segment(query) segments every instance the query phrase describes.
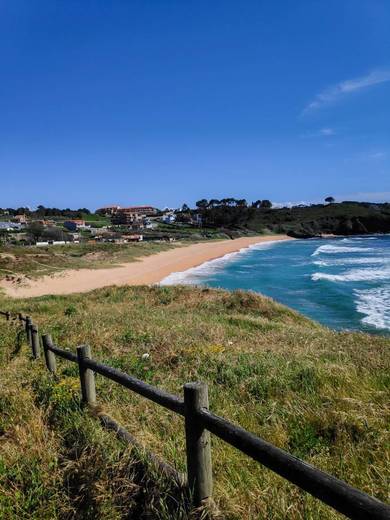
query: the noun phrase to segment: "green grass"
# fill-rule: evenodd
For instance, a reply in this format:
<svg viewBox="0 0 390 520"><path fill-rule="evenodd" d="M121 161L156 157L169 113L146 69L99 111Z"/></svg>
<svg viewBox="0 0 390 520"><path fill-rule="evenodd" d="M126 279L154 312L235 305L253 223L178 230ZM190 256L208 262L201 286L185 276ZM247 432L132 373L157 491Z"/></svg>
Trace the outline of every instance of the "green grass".
<svg viewBox="0 0 390 520"><path fill-rule="evenodd" d="M25 247L5 246L0 248L0 279L8 275L18 276L37 277L69 269L113 267L123 263L135 261L142 257L171 249L181 245L161 242L139 242L141 243L119 244L104 243L98 244L91 244L85 243L61 246L33 247Z"/></svg>
<svg viewBox="0 0 390 520"><path fill-rule="evenodd" d="M84 213L83 212L82 217L85 221L89 223L96 222L104 222L106 226L107 225L111 225L111 219L108 217L101 215L92 213L88 214Z"/></svg>
<svg viewBox="0 0 390 520"><path fill-rule="evenodd" d="M325 328L266 298L249 293L178 287L125 287L102 289L86 294L63 297L44 297L27 300L0 300L0 308L31 314L43 332L51 332L56 344L74 350L76 345L90 344L95 358L179 395L185 382L199 380L208 382L212 411L227 418L280 447L382 500L388 500L389 458L389 339L357 333L338 333ZM190 518L189 506L179 492L162 479L142 460L142 456L119 442L79 405L79 388L76 365L60 361L57 379L48 374L43 363L30 361L27 347L16 342L17 326L3 321L0 328L0 351L3 367L0 376L0 497L0 518L60 518ZM340 517L329 508L214 437L212 441L215 499L222 519L331 519ZM184 428L181 418L97 375L97 391L99 406L126 427L143 445L157 453L181 471L185 471Z"/></svg>

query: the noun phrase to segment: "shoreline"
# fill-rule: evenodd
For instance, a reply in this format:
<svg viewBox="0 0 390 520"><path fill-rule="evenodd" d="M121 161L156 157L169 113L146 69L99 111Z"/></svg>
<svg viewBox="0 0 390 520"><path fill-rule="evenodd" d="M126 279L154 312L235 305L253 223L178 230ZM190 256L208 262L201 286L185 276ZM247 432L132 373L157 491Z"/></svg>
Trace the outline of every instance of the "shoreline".
<svg viewBox="0 0 390 520"><path fill-rule="evenodd" d="M4 290L6 296L14 298L28 298L49 295L62 295L75 293L88 292L92 290L109 286L138 285L150 285L157 284L174 273L183 272L207 262L220 258L230 253L234 253L260 243L281 241L294 239L286 235L270 235L264 236L260 235L251 237L243 237L232 240L223 240L197 243L154 254L120 266L111 268L67 270L53 275L46 275L41 278L29 281L28 285L18 286L4 280L0 282L0 288Z"/></svg>
<svg viewBox="0 0 390 520"><path fill-rule="evenodd" d="M169 274L157 283L162 286L176 285L180 285L183 283L186 285L193 285L192 281L188 283L182 281L185 280L190 273L198 271L206 266L226 260L241 254L242 253L249 251L254 248L258 245L265 244L271 244L275 242L282 241L284 239L279 239L277 240L262 240L261 242L257 242L241 248L207 260L196 265L194 265L185 270L175 271ZM291 238L296 241L296 238L288 237L284 240L288 240Z"/></svg>

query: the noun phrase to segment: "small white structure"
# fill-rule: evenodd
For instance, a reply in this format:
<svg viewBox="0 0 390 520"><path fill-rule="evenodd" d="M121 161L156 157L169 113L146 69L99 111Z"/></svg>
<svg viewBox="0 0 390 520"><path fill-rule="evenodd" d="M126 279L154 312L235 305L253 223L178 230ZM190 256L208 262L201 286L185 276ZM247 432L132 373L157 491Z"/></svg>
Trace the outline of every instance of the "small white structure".
<svg viewBox="0 0 390 520"><path fill-rule="evenodd" d="M173 212L171 213L167 213L162 216L162 222L168 224L173 224L176 220L176 216Z"/></svg>
<svg viewBox="0 0 390 520"><path fill-rule="evenodd" d="M36 244L35 245L39 247L45 246L56 245L63 245L72 244L75 242L61 241L56 241L50 240L48 241L44 241L36 242Z"/></svg>

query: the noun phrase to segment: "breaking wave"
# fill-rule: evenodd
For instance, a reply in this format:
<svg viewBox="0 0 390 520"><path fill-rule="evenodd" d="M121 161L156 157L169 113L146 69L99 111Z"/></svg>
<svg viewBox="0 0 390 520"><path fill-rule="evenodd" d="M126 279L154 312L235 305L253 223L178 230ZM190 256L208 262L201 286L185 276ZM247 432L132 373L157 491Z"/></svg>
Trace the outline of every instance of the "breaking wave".
<svg viewBox="0 0 390 520"><path fill-rule="evenodd" d="M373 251L373 248L358 247L338 246L330 244L326 244L319 247L313 252L311 256L317 256L321 254L329 254L350 253L357 253Z"/></svg>
<svg viewBox="0 0 390 520"><path fill-rule="evenodd" d="M382 269L354 269L338 274L332 274L317 272L312 274L311 278L313 281L324 280L335 282L344 282L377 281L386 280L390 279L390 267L386 267Z"/></svg>
<svg viewBox="0 0 390 520"><path fill-rule="evenodd" d="M390 260L383 257L363 257L361 258L341 258L328 260L316 260L312 262L314 266L315 265L322 267L340 266L347 265L363 265L382 264L389 263Z"/></svg>
<svg viewBox="0 0 390 520"><path fill-rule="evenodd" d="M358 298L355 300L357 312L366 315L361 321L366 324L373 326L379 329L390 329L390 286L376 288L363 290L355 290L354 293Z"/></svg>
<svg viewBox="0 0 390 520"><path fill-rule="evenodd" d="M258 291L294 308L327 325L338 329L361 330L390 335L390 236L377 236L354 237L307 241L303 240L261 243L204 263L186 271L173 273L162 281L162 285L184 284L226 288L230 290L241 289Z"/></svg>
<svg viewBox="0 0 390 520"><path fill-rule="evenodd" d="M174 272L163 279L160 283L160 285L194 285L204 283L204 279L208 279L219 272L223 271L227 264L243 256L253 250L260 250L267 249L281 242L277 241L268 241L255 244L249 246L241 249L235 252L229 253L219 258L204 262L200 265L181 272Z"/></svg>

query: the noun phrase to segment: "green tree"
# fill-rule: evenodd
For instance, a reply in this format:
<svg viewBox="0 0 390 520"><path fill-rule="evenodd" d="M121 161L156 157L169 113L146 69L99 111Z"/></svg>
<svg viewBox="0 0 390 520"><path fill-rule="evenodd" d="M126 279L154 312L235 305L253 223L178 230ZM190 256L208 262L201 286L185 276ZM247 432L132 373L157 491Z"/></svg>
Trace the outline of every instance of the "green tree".
<svg viewBox="0 0 390 520"><path fill-rule="evenodd" d="M196 202L196 207L199 209L205 209L207 208L209 204L207 199L202 199Z"/></svg>
<svg viewBox="0 0 390 520"><path fill-rule="evenodd" d="M335 201L334 197L330 196L329 196L325 198L325 202L330 203L334 203Z"/></svg>
<svg viewBox="0 0 390 520"><path fill-rule="evenodd" d="M33 240L37 241L43 234L44 230L44 226L38 222L32 222L27 228L27 233Z"/></svg>
<svg viewBox="0 0 390 520"><path fill-rule="evenodd" d="M68 236L61 228L53 226L54 227L50 227L43 230L42 237L47 240L60 241L64 240L68 240Z"/></svg>
<svg viewBox="0 0 390 520"><path fill-rule="evenodd" d="M265 199L260 202L260 208L272 208L272 202L270 200L266 199Z"/></svg>

